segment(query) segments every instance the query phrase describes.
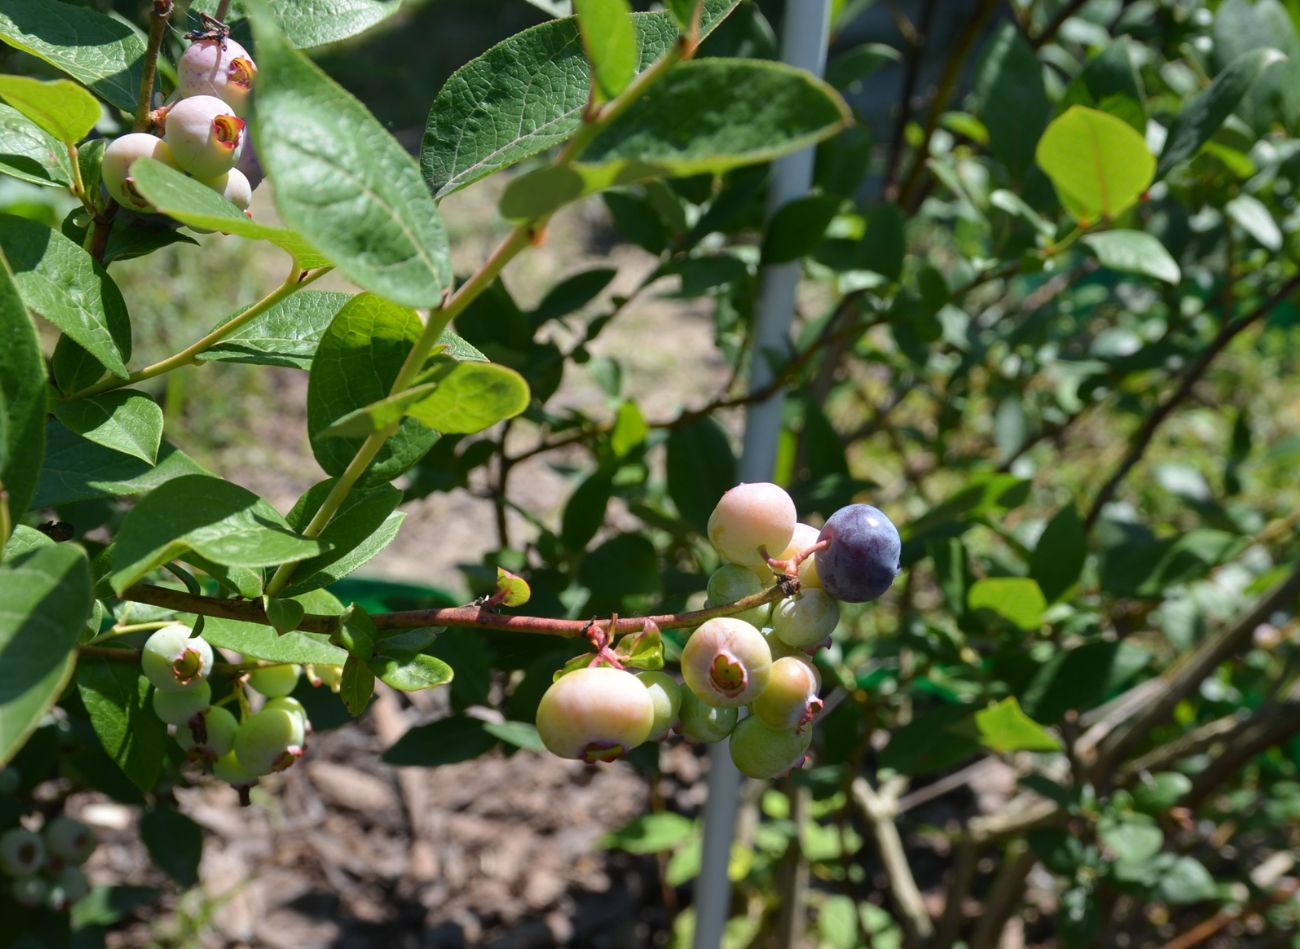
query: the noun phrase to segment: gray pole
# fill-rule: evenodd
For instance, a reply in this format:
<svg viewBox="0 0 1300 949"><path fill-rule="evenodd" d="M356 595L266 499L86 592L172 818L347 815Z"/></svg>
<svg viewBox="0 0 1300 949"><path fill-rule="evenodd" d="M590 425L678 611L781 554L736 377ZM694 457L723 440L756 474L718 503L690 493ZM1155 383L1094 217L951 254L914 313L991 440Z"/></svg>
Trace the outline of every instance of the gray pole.
<svg viewBox="0 0 1300 949"><path fill-rule="evenodd" d="M693 949L719 949L730 906L730 882L727 874L736 820L741 781L724 742L711 747L708 793L704 811L704 834L701 871L695 890L696 922ZM764 268L753 333L749 385L752 392L769 384L774 376L764 352L786 353L801 265L798 261ZM782 31L782 61L820 76L824 73L829 34L829 0L788 0ZM767 481L772 477L781 425L783 395L779 393L747 409L740 469L741 482ZM812 179L814 152L811 148L774 161L767 205L768 219L781 206L808 193Z"/></svg>

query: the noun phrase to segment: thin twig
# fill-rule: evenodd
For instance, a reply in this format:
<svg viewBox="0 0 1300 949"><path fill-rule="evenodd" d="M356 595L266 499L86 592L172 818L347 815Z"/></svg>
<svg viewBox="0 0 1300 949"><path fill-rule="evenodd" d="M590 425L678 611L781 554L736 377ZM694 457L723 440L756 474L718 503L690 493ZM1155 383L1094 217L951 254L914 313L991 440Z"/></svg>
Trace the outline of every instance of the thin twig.
<svg viewBox="0 0 1300 949"><path fill-rule="evenodd" d="M972 949L993 949L999 942L1006 921L1020 901L1026 879L1037 861L1036 856L1026 843L1018 840L1008 845L1002 867L984 904L984 910L969 944Z"/></svg>
<svg viewBox="0 0 1300 949"><path fill-rule="evenodd" d="M911 31L899 28L909 47L905 67L904 78L883 178L883 193L886 200L891 201L896 200L898 185L896 178L901 159L907 125L911 118L911 104L917 84L921 62L938 0L925 0L918 23Z"/></svg>
<svg viewBox="0 0 1300 949"><path fill-rule="evenodd" d="M1045 27L1042 32L1030 40L1030 45L1036 50L1047 44L1056 36L1063 24L1086 4L1087 0L1073 0L1061 9L1057 14Z"/></svg>
<svg viewBox="0 0 1300 949"><path fill-rule="evenodd" d="M609 620L583 621L497 613L479 606L466 606L370 614L376 629L412 629L430 627L468 627L540 634L571 638L583 636L594 627L610 632ZM128 588L119 598L184 612L265 625L271 624L260 601L224 599L197 595L169 588L141 584ZM780 600L789 594L792 584L779 583L760 592L731 603L699 610L644 616L621 617L613 625L614 632L640 632L648 621L662 628L686 628L696 626L712 618L731 615ZM340 629L340 617L336 615L305 614L294 629L329 634Z"/></svg>
<svg viewBox="0 0 1300 949"><path fill-rule="evenodd" d="M854 779L850 787L851 795L875 843L886 870L892 897L909 943L915 945L930 938L933 933L933 924L913 874L894 819L897 800L877 793L865 777L860 776Z"/></svg>
<svg viewBox="0 0 1300 949"><path fill-rule="evenodd" d="M150 126L150 116L158 56L165 36L168 22L174 7L173 0L154 0L150 20L150 28L134 122L134 132L145 132Z"/></svg>

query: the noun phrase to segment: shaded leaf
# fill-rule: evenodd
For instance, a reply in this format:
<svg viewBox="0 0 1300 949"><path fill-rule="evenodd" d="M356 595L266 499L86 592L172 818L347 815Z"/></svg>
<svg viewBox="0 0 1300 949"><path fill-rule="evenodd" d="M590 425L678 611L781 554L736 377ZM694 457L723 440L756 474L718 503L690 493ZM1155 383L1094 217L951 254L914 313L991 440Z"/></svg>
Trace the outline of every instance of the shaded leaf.
<svg viewBox="0 0 1300 949"><path fill-rule="evenodd" d="M320 339L337 313L351 298L350 294L336 292L305 290L294 294L253 319L195 358L201 362L215 361L277 366L308 370Z"/></svg>
<svg viewBox="0 0 1300 949"><path fill-rule="evenodd" d="M69 430L92 442L139 459L150 465L154 465L161 442L164 421L162 408L150 397L138 391L119 389L102 395L56 405L53 413Z"/></svg>
<svg viewBox="0 0 1300 949"><path fill-rule="evenodd" d="M186 889L199 883L199 868L203 846L203 835L201 827L186 815L172 808L149 808L140 817L140 835L154 864L160 868L178 884Z"/></svg>
<svg viewBox="0 0 1300 949"><path fill-rule="evenodd" d="M140 672L138 663L98 659L81 662L76 675L77 687L96 734L108 755L141 791L151 790L162 771L166 756L167 728L151 708L149 682Z"/></svg>
<svg viewBox="0 0 1300 949"><path fill-rule="evenodd" d="M2 253L0 253L0 413L4 414L0 434L4 447L0 452L0 484L7 496L5 500L12 524L27 509L35 492L45 446L45 367L36 331Z"/></svg>
<svg viewBox="0 0 1300 949"><path fill-rule="evenodd" d="M430 767L469 760L484 754L496 746L498 739L486 730L485 723L480 720L463 716L451 716L426 725L412 727L393 745L382 754L383 760L390 765Z"/></svg>
<svg viewBox="0 0 1300 949"><path fill-rule="evenodd" d="M1147 276L1175 285L1181 281L1181 272L1177 263L1158 239L1147 233L1129 230L1114 230L1086 235L1081 239L1094 253L1102 266L1116 271Z"/></svg>
<svg viewBox="0 0 1300 949"><path fill-rule="evenodd" d="M100 498L132 496L148 492L174 478L207 472L189 457L167 442L161 443L157 456L157 464L152 466L136 458L94 444L73 433L56 420L46 426L46 449L33 504L37 507L50 507L72 502Z"/></svg>
<svg viewBox="0 0 1300 949"><path fill-rule="evenodd" d="M16 110L6 105L0 105L0 173L43 186L65 187L71 183L71 168L66 149L55 139Z"/></svg>

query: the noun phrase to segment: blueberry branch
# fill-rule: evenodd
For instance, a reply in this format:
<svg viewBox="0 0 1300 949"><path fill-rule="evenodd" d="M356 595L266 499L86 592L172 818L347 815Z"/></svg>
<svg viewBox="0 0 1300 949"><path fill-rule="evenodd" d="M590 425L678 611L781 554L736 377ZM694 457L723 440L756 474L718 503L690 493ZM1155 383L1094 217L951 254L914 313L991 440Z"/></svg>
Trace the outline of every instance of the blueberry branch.
<svg viewBox="0 0 1300 949"><path fill-rule="evenodd" d="M62 401L71 401L96 395L152 378L193 363L197 357L253 319L329 272L332 267L323 267L313 271L305 271L298 268L296 262L290 274L279 287L187 348L165 359L132 373L124 380L110 377L94 385L64 397Z"/></svg>
<svg viewBox="0 0 1300 949"><path fill-rule="evenodd" d="M497 279L507 264L525 248L543 240L550 213L519 223L466 283L445 298L441 306L433 311L420 336L407 356L390 390L390 395L397 395L411 386L445 328ZM560 167L573 162L599 133L634 103L677 62L695 52L691 37L683 37L635 78L617 97L585 114L583 124L557 155L553 165ZM306 537L317 537L332 520L356 484L397 428L394 424L367 437L303 532ZM265 588L268 595L275 596L289 583L296 569L295 563L281 565Z"/></svg>
<svg viewBox="0 0 1300 949"><path fill-rule="evenodd" d="M435 627L462 627L509 631L573 638L587 636L596 627L606 634L640 632L648 622L663 628L690 628L716 617L734 615L781 599L788 595L789 584L778 583L760 592L730 603L704 609L646 616L623 617L592 621L502 614L477 605L370 614L375 627L381 630ZM271 625L260 602L214 598L151 585L135 585L124 592L122 599L183 612L266 625ZM340 629L340 617L335 615L305 614L294 628L302 631L330 634Z"/></svg>
<svg viewBox="0 0 1300 949"><path fill-rule="evenodd" d="M150 29L134 123L134 131L141 132L149 129L153 90L156 74L157 60L166 31L168 21L173 11L174 5L173 0L154 0L150 20Z"/></svg>

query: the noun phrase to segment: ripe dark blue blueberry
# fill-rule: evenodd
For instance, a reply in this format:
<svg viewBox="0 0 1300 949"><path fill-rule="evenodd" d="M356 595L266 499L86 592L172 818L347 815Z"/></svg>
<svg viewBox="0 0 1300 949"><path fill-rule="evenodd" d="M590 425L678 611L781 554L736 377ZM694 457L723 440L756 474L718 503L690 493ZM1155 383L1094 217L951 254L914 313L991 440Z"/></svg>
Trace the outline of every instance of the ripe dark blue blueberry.
<svg viewBox="0 0 1300 949"><path fill-rule="evenodd" d="M823 589L834 598L846 602L867 602L877 599L887 591L900 570L901 540L896 527L880 510L867 504L852 504L837 511L827 520L817 540L829 542L829 546L816 554L816 565Z"/></svg>

